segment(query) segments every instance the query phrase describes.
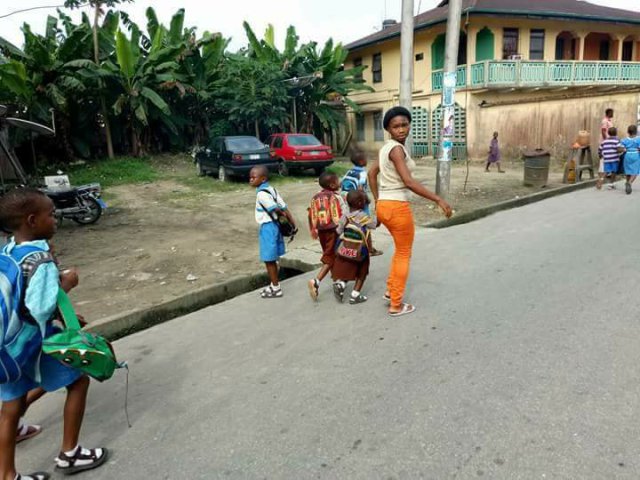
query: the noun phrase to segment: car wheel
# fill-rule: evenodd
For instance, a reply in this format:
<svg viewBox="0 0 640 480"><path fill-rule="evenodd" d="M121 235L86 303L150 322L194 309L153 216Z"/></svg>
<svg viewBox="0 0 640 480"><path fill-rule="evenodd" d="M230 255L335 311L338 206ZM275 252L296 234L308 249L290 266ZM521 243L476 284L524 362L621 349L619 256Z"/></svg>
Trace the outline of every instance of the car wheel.
<svg viewBox="0 0 640 480"><path fill-rule="evenodd" d="M222 182L228 182L229 180L229 176L227 171L225 167L221 165L218 168L218 180Z"/></svg>
<svg viewBox="0 0 640 480"><path fill-rule="evenodd" d="M197 161L196 163L197 175L200 177L206 176L207 172L203 167L200 161Z"/></svg>
<svg viewBox="0 0 640 480"><path fill-rule="evenodd" d="M282 176L287 176L290 174L290 170L285 161L281 160L278 165L278 173Z"/></svg>

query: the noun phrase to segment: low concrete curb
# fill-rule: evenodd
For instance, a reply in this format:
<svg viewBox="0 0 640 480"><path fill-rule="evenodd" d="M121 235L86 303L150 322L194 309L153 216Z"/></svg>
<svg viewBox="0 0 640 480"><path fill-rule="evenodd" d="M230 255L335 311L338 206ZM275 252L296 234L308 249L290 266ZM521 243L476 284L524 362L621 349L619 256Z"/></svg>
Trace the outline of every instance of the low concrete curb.
<svg viewBox="0 0 640 480"><path fill-rule="evenodd" d="M455 216L449 219L441 220L425 224L424 227L429 228L440 229L468 223L504 210L512 209L575 191L585 189L595 185L596 180L587 180L579 183L546 190L519 198L509 200L478 209Z"/></svg>
<svg viewBox="0 0 640 480"><path fill-rule="evenodd" d="M112 340L122 337L172 319L224 301L254 290L269 283L266 273L260 273L236 277L224 283L203 287L180 297L159 304L149 308L137 309L104 318L90 325L87 330L91 332L98 333Z"/></svg>
<svg viewBox="0 0 640 480"><path fill-rule="evenodd" d="M159 304L149 308L137 309L104 318L90 325L87 330L114 340L175 318L230 299L269 284L266 273L258 273L233 278L224 283L202 287L180 297ZM500 211L522 206L556 196L590 187L595 184L595 179L575 184L548 190L517 199L510 200L472 211L450 219L425 224L427 228L443 228L468 223ZM293 250L280 260L282 268L299 272L308 272L317 269L320 265L321 252L318 245L314 244Z"/></svg>

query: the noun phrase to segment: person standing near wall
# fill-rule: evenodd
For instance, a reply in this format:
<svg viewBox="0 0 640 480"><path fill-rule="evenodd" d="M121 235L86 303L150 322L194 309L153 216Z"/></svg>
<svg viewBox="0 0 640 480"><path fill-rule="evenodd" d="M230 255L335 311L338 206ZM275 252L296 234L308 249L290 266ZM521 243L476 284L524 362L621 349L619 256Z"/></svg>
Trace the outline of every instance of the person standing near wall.
<svg viewBox="0 0 640 480"><path fill-rule="evenodd" d="M408 275L415 231L415 226L410 201L412 192L426 199L437 203L448 219L452 214L452 209L446 201L426 188L411 175L416 165L405 146L411 127L411 114L406 108L397 106L386 112L383 121L383 127L390 135L391 139L380 149L378 162L370 169L368 176L370 188L376 202L376 214L378 219L388 230L393 238L395 249L392 260L391 269L387 282L387 290L384 296L390 303L388 314L395 317L412 313L416 310L415 306L403 302Z"/></svg>
<svg viewBox="0 0 640 480"><path fill-rule="evenodd" d="M613 120L614 114L614 110L610 108L605 110L605 115L601 122L600 130L601 134L601 140L605 140L610 137L608 132L610 128L614 127Z"/></svg>

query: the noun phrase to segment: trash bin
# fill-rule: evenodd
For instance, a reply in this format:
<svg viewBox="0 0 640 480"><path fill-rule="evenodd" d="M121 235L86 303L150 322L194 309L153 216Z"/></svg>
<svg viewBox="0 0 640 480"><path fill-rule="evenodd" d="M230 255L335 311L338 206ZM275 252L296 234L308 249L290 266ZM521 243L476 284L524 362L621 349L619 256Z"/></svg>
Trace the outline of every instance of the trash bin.
<svg viewBox="0 0 640 480"><path fill-rule="evenodd" d="M550 154L548 151L541 149L536 149L536 150L523 153L525 165L524 168L524 186L541 187L546 186L548 181L550 164Z"/></svg>

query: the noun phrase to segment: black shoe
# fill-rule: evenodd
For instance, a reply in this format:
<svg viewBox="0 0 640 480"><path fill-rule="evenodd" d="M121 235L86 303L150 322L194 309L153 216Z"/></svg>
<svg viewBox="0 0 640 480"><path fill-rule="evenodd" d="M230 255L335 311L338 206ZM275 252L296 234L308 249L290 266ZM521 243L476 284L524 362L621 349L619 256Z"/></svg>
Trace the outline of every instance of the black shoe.
<svg viewBox="0 0 640 480"><path fill-rule="evenodd" d="M627 195L631 194L632 192L632 187L630 183L626 183L625 186L625 190Z"/></svg>

